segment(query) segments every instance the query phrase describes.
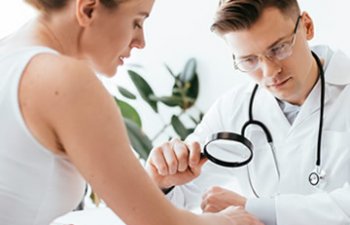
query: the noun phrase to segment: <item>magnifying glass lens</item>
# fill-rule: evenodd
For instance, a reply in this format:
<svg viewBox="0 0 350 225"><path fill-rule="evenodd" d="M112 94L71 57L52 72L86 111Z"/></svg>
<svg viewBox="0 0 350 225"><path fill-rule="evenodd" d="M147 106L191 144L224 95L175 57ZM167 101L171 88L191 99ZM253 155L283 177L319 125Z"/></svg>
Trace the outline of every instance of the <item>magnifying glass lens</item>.
<svg viewBox="0 0 350 225"><path fill-rule="evenodd" d="M207 152L211 157L212 158L207 157L215 163L219 164L223 166L234 167L242 166L249 162L251 157L251 152L248 147L241 143L233 140L218 139L216 140L211 142L206 146L206 150Z"/></svg>

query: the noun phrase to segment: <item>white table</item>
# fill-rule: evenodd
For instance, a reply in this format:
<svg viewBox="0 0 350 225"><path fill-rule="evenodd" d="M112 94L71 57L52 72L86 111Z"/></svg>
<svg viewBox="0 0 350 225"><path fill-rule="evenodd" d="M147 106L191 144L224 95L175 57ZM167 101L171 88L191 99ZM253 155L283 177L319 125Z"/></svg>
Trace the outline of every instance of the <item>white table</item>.
<svg viewBox="0 0 350 225"><path fill-rule="evenodd" d="M52 225L66 225L70 224L79 225L126 225L108 208L105 207L101 208L94 208L88 209L81 211L77 211L69 213L55 220L55 221Z"/></svg>

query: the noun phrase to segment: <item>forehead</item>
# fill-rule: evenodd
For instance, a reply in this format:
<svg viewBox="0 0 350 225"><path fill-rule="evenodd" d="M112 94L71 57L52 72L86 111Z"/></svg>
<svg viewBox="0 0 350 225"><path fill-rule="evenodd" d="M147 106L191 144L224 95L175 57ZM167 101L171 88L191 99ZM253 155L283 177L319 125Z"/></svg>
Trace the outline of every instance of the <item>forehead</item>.
<svg viewBox="0 0 350 225"><path fill-rule="evenodd" d="M149 14L153 6L154 2L154 0L124 0L118 7L117 9L118 13L123 13L121 14L130 13L144 13Z"/></svg>
<svg viewBox="0 0 350 225"><path fill-rule="evenodd" d="M260 18L250 29L229 32L222 35L222 37L230 48L232 53L236 56L242 56L259 53L264 51L279 39L284 37L292 33L294 26L296 21L289 17L282 14L278 9L274 8L265 9Z"/></svg>

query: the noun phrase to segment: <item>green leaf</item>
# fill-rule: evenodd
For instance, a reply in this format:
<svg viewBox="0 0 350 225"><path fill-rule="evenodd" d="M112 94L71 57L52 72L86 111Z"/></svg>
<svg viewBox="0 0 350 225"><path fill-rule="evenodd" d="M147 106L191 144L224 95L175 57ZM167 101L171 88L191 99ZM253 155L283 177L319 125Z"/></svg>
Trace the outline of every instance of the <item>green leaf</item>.
<svg viewBox="0 0 350 225"><path fill-rule="evenodd" d="M126 118L134 122L137 126L141 128L142 126L141 118L140 117L136 110L129 104L128 103L123 101L116 98L114 98L121 111L123 118Z"/></svg>
<svg viewBox="0 0 350 225"><path fill-rule="evenodd" d="M177 116L173 115L171 119L171 123L175 131L179 136L182 139L180 140L184 140L190 133L189 131L179 119Z"/></svg>
<svg viewBox="0 0 350 225"><path fill-rule="evenodd" d="M142 158L146 160L147 159L150 152L153 147L151 140L148 137L134 122L124 117L124 121L127 129L127 133L130 141L130 143L133 148L140 156Z"/></svg>
<svg viewBox="0 0 350 225"><path fill-rule="evenodd" d="M188 88L186 92L186 96L195 100L197 99L199 92L199 81L197 73L195 73L191 80L188 83Z"/></svg>
<svg viewBox="0 0 350 225"><path fill-rule="evenodd" d="M188 129L187 130L188 134L187 137L190 133L191 134L194 132L195 128L190 128Z"/></svg>
<svg viewBox="0 0 350 225"><path fill-rule="evenodd" d="M199 122L197 123L200 123L204 116L204 113L202 112L200 112L199 117Z"/></svg>
<svg viewBox="0 0 350 225"><path fill-rule="evenodd" d="M182 89L184 86L184 82L181 80L180 80L179 76L180 78L181 73L180 73L175 76L174 87L177 88Z"/></svg>
<svg viewBox="0 0 350 225"><path fill-rule="evenodd" d="M154 93L152 89L148 83L138 74L135 72L131 70L128 70L128 73L130 77L137 89L142 98L143 99L149 104L154 111L158 113L157 102L150 99L149 97L150 95L154 95Z"/></svg>
<svg viewBox="0 0 350 225"><path fill-rule="evenodd" d="M194 75L195 75L196 71L196 60L194 58L190 58L186 63L184 68L182 72L179 77L180 80L184 82L187 82L192 80Z"/></svg>
<svg viewBox="0 0 350 225"><path fill-rule="evenodd" d="M143 67L143 65L135 63L128 63L128 67L142 69Z"/></svg>
<svg viewBox="0 0 350 225"><path fill-rule="evenodd" d="M150 96L150 100L151 99L155 101L159 101L170 107L180 106L180 108L182 104L183 106L183 99L181 97L177 96L164 96L160 97L154 96Z"/></svg>
<svg viewBox="0 0 350 225"><path fill-rule="evenodd" d="M125 97L129 99L136 99L136 96L128 90L125 88L121 86L117 86L118 91Z"/></svg>
<svg viewBox="0 0 350 225"><path fill-rule="evenodd" d="M178 87L178 85L174 84L172 92L173 97L174 96L179 97L182 99L182 103L180 106L181 108L185 110L193 106L198 96L199 92L199 83L197 74L195 74L195 75L192 79L192 81L188 82L185 83L184 87Z"/></svg>

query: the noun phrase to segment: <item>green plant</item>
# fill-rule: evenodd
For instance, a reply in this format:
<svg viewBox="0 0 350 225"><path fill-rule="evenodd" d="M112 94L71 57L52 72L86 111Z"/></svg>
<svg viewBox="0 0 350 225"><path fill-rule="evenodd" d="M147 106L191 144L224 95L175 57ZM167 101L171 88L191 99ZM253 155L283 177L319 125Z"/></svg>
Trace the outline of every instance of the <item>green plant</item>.
<svg viewBox="0 0 350 225"><path fill-rule="evenodd" d="M133 70L128 70L128 74L136 88L142 100L146 102L159 117L159 122L164 124L155 136L151 138L143 132L142 120L136 109L126 101L131 101L137 99L136 95L124 87L118 86L119 93L127 100L124 101L116 97L114 98L120 109L126 126L129 139L133 148L139 155L142 159L147 159L149 153L153 146L153 142L169 127L172 127L176 135L167 135L168 140L174 136L178 136L182 140L186 138L189 134L193 132L195 126L199 123L202 118L203 114L200 110L195 107L195 103L199 93L199 81L196 69L197 65L195 58L191 58L186 63L183 69L180 73L176 74L166 65L165 65L168 72L173 78L173 83L170 95L166 96L157 96L152 88L149 84L140 74ZM176 108L180 108L181 111L177 110L166 120L164 120L162 113L157 105L161 103L168 107ZM192 127L186 127L183 121L185 119L192 121ZM192 112L188 112L190 108Z"/></svg>
<svg viewBox="0 0 350 225"><path fill-rule="evenodd" d="M125 100L115 97L116 104L119 106L127 131L130 142L134 150L138 153L140 158L146 160L153 146L153 142L169 127L173 129L176 136L183 140L191 133L193 132L195 126L201 121L203 114L200 110L195 107L195 103L199 93L199 84L198 75L196 70L197 64L195 59L191 58L186 63L183 69L180 73L176 74L166 65L165 66L168 72L173 78L172 88L169 96L157 96L152 88L149 84L140 74L133 70L128 70L129 76L143 101L149 105L155 114L159 116L159 122L163 124L160 130L152 138L143 132L142 121L140 114L137 111L129 102L137 99L137 96L127 89L121 86L117 86L119 92L125 99ZM174 110L174 113L166 120L164 119L161 111L157 105L161 103L170 108L178 108L181 110ZM90 195L90 198L97 208L101 201L98 195L92 191ZM186 127L182 121L185 119L192 121L192 127ZM172 135L168 135L167 139L170 139L174 136ZM84 201L82 203L81 209L83 207Z"/></svg>

